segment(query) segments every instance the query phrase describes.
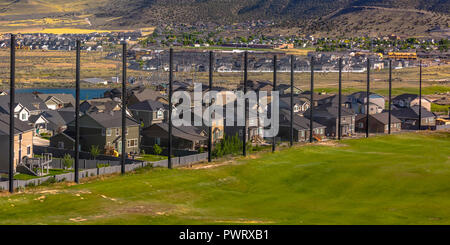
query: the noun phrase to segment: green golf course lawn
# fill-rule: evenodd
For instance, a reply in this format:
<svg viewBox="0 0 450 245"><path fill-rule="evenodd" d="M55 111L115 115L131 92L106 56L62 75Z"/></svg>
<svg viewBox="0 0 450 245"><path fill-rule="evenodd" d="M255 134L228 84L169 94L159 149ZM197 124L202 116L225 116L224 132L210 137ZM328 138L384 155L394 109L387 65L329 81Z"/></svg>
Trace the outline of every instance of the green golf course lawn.
<svg viewBox="0 0 450 245"><path fill-rule="evenodd" d="M121 176L112 176L87 180L78 185L63 183L28 189L23 193L11 195L4 193L0 195L0 224L450 224L450 132L432 132L409 133L360 139L350 139L339 142L332 141L311 145L297 146L274 153L266 152L244 158L232 158L215 162L219 166L176 169L147 168Z"/></svg>

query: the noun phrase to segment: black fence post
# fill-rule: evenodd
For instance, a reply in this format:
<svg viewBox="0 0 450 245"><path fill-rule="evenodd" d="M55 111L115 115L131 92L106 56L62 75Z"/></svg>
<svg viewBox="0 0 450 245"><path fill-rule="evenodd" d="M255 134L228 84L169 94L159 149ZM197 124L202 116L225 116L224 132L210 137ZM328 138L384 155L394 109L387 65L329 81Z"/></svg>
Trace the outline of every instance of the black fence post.
<svg viewBox="0 0 450 245"><path fill-rule="evenodd" d="M388 114L388 134L391 134L391 104L392 104L391 100L392 82L392 61L393 60L389 59L389 91Z"/></svg>
<svg viewBox="0 0 450 245"><path fill-rule="evenodd" d="M211 92L213 88L213 62L214 56L213 51L210 51L209 54L209 91ZM212 123L211 121L209 126L208 141L208 162L211 162L212 144ZM210 115L210 112L209 113Z"/></svg>
<svg viewBox="0 0 450 245"><path fill-rule="evenodd" d="M339 58L339 76L338 101L338 140L341 140L342 132L341 126L342 108L341 109L342 105L342 58Z"/></svg>
<svg viewBox="0 0 450 245"><path fill-rule="evenodd" d="M274 55L273 58L273 91L276 91L277 89L277 55ZM276 135L273 135L272 147L272 151L273 153L276 149ZM274 116L274 112L272 110L271 115L271 117ZM273 100L273 96L271 96L272 98ZM278 109L277 107L276 109ZM272 102L273 104L273 101Z"/></svg>
<svg viewBox="0 0 450 245"><path fill-rule="evenodd" d="M310 137L310 143L314 142L313 141L313 118L314 100L314 58L315 57L311 56L311 60L310 64L311 68L311 73L310 90L311 90L310 97Z"/></svg>
<svg viewBox="0 0 450 245"><path fill-rule="evenodd" d="M293 122L293 104L294 82L294 55L291 55L291 64L290 88L291 92L290 97L290 145L292 148L293 144L294 137Z"/></svg>
<svg viewBox="0 0 450 245"><path fill-rule="evenodd" d="M248 103L247 99L244 99L244 121L245 121L242 139L243 143L243 156L245 156L247 155L246 148L247 140L248 120ZM248 70L248 53L246 50L244 53L244 97L247 92L247 88Z"/></svg>
<svg viewBox="0 0 450 245"><path fill-rule="evenodd" d="M122 138L121 140L122 144L121 148L122 153L121 158L121 174L125 174L125 166L127 153L126 152L126 110L127 90L126 86L127 80L127 45L125 41L122 45L122 66L123 64L122 70L123 74L122 75L122 125Z"/></svg>
<svg viewBox="0 0 450 245"><path fill-rule="evenodd" d="M79 116L80 110L79 106L80 102L80 44L81 46L80 40L77 40L76 43L76 95L75 116L75 162L74 167L75 172L74 179L76 183L79 183L79 144L80 146L79 139L79 134L80 136L79 127Z"/></svg>
<svg viewBox="0 0 450 245"><path fill-rule="evenodd" d="M15 50L16 46L15 35L11 34L10 53L10 119L9 152L9 192L12 193L14 192L14 127L15 129L14 120L14 115L15 93Z"/></svg>
<svg viewBox="0 0 450 245"><path fill-rule="evenodd" d="M170 48L169 53L169 92L168 96L169 104L168 127L168 168L172 170L172 98L173 68L173 50L174 49Z"/></svg>
<svg viewBox="0 0 450 245"><path fill-rule="evenodd" d="M272 91L277 91L277 55L274 55L273 58L273 86ZM275 152L277 136L275 135L274 134L272 141L272 152ZM272 110L271 115L272 118L274 114ZM273 100L273 96L271 96L272 98ZM276 108L277 110L279 109L277 108ZM273 101L272 102L273 104Z"/></svg>
<svg viewBox="0 0 450 245"><path fill-rule="evenodd" d="M366 101L366 138L369 137L369 120L370 94L370 59L368 56L367 61L367 82Z"/></svg>
<svg viewBox="0 0 450 245"><path fill-rule="evenodd" d="M422 105L421 101L422 97L422 60L420 60L419 63L419 115L418 130L421 130L421 125L422 125L421 121L422 117Z"/></svg>

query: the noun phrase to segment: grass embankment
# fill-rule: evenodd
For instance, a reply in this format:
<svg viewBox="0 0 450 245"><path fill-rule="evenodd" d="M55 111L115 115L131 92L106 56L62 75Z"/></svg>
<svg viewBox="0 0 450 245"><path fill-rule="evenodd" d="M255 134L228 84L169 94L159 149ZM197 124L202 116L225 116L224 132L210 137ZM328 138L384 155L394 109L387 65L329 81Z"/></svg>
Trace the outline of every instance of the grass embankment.
<svg viewBox="0 0 450 245"><path fill-rule="evenodd" d="M162 160L167 159L167 156L158 155L146 154L141 154L140 156L136 158L137 160L148 161L158 161Z"/></svg>
<svg viewBox="0 0 450 245"><path fill-rule="evenodd" d="M338 144L330 142L287 149L274 153L265 153L216 163L219 167L197 166L192 169L147 169L123 176L115 176L86 181L81 185L59 184L29 190L24 193L0 197L0 224L7 224L450 224L450 132L422 132L360 139L344 140Z"/></svg>
<svg viewBox="0 0 450 245"><path fill-rule="evenodd" d="M67 173L72 172L68 170L58 169L49 169L49 174L46 174L42 176L34 176L26 174L19 173L19 174L14 175L14 179L17 180L26 180L38 178L49 176L53 176L55 175ZM46 170L44 170L44 173L46 173Z"/></svg>

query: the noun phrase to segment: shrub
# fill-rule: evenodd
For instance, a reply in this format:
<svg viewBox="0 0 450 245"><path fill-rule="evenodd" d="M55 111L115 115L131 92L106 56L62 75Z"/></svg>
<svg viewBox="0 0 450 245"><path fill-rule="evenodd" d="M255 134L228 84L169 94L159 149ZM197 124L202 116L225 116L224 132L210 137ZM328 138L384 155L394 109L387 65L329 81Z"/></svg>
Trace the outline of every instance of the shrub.
<svg viewBox="0 0 450 245"><path fill-rule="evenodd" d="M98 165L97 163L97 168L109 167L111 165L107 163L99 163Z"/></svg>
<svg viewBox="0 0 450 245"><path fill-rule="evenodd" d="M153 150L154 154L159 155L162 153L162 149L159 145L155 144L153 147Z"/></svg>
<svg viewBox="0 0 450 245"><path fill-rule="evenodd" d="M99 146L95 145L92 145L90 151L90 153L94 159L95 161L96 157L100 154L100 151Z"/></svg>
<svg viewBox="0 0 450 245"><path fill-rule="evenodd" d="M62 160L63 165L65 169L68 169L72 167L73 165L74 160L73 159L70 154L65 154Z"/></svg>
<svg viewBox="0 0 450 245"><path fill-rule="evenodd" d="M51 177L49 178L45 181L40 184L42 185L47 185L52 184L57 182L55 177Z"/></svg>
<svg viewBox="0 0 450 245"><path fill-rule="evenodd" d="M229 136L225 135L225 136L214 148L212 152L212 156L216 158L231 154L238 154L242 152L243 141L239 138L237 134L233 136ZM250 149L251 145L248 141L247 144L246 149Z"/></svg>

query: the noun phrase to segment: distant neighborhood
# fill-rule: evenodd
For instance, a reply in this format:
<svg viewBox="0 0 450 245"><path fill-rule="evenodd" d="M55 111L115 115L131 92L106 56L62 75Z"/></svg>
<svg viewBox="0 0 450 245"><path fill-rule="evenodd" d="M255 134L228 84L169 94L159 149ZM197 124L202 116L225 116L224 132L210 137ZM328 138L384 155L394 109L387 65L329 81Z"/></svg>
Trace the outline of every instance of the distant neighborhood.
<svg viewBox="0 0 450 245"><path fill-rule="evenodd" d="M147 154L164 155L168 145L168 101L166 88L155 89L143 86L132 86L127 90L126 127L126 141L125 152L121 152L122 148L121 101L123 96L121 89L113 88L104 92L103 97L83 100L80 106L80 151L89 153L94 149L98 149L97 155L109 156L112 160L125 153L128 158L138 159ZM343 137L360 137L368 126L371 134L387 133L389 124L387 108L387 97L374 93L369 94L370 101L369 108L370 125L366 125L367 93L362 91L342 96L341 105L336 94L314 93L314 101L310 102L310 92L295 88L293 96L295 102L290 105L290 86L280 85L276 88L280 92L279 115L280 129L277 138L279 142L288 141L290 137L290 109L294 112L293 120L294 142L309 142L310 126L309 110L314 107L313 122L313 141L322 141L336 138L338 133L338 108L341 107L341 131ZM61 152L69 153L74 151L76 146L74 138L75 98L70 94L17 93L13 112L9 110L9 94L5 90L0 97L0 128L2 135L0 144L8 149L9 137L8 116L13 113L15 117L15 133L16 143L14 160L17 172L30 172L28 167L35 157L38 148L40 154L53 153L55 157ZM400 94L392 98L391 133L418 129L419 112L421 108L421 129L433 130L450 127L450 119L448 114L438 115L431 112L431 104L436 102L450 107L450 94L431 95L422 97L419 109L419 96L415 94ZM182 126L173 128L174 147L178 154L187 155L205 151L208 139L208 128L204 126ZM241 138L245 134L248 142L255 145L268 144L273 140L264 137L262 133L264 128L258 118L247 118L248 131L244 132L243 126L230 126L214 120L212 128L213 142L218 143L226 137L236 135ZM267 82L247 80L247 87L255 92L272 90L272 84ZM193 92L193 84L176 80L173 85L175 91L184 91ZM0 172L8 172L8 162L6 156L0 163ZM228 91L224 88L215 87L219 94Z"/></svg>

